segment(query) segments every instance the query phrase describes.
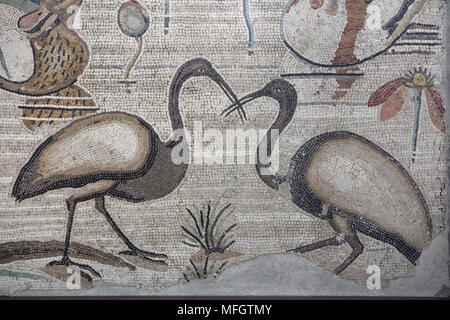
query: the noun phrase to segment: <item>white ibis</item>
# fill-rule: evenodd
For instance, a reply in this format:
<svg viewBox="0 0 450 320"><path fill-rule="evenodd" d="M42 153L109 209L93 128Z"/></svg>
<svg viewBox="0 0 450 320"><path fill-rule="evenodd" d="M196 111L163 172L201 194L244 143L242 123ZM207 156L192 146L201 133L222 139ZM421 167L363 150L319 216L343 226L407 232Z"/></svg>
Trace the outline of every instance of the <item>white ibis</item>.
<svg viewBox="0 0 450 320"><path fill-rule="evenodd" d="M183 135L173 135L169 141L163 141L149 124L137 116L121 112L107 112L74 121L41 144L21 170L14 185L12 195L18 202L56 189L71 188L72 194L66 201L69 214L68 219L64 252L62 260L51 262L50 265L75 265L100 277L94 269L87 265L81 265L70 260L68 254L71 233L75 210L77 203L95 198L95 209L102 214L113 229L129 249L120 254L137 256L155 263L165 265L166 255L144 251L135 246L123 233L106 210L105 203L105 195L133 202L141 202L160 198L169 194L178 186L185 176L188 164L175 164L171 157L173 148L183 140ZM207 77L216 82L232 102L237 101L237 97L229 86L207 60L198 58L187 62L179 68L171 83L169 98L169 114L173 130L184 130L184 124L179 110L178 99L183 84L192 77ZM93 280L90 276L83 272L84 277Z"/></svg>
<svg viewBox="0 0 450 320"><path fill-rule="evenodd" d="M258 148L256 169L262 181L273 190L280 192L286 191L282 194L304 211L328 222L336 234L330 238L308 245L304 245L289 251L303 253L328 246L337 246L346 243L352 248L351 254L334 271L337 275L347 268L363 251L364 247L358 237L358 232L393 246L410 261L415 264L422 251L430 239L432 230L428 208L421 191L402 165L386 152L372 142L357 134L345 131L328 132L314 137L301 146L292 158L288 174L284 176L263 173L262 169L269 166L261 163L259 149L266 148L267 156L272 156L271 146L276 141L270 141L272 129L279 130L279 135L286 128L295 113L297 102L297 94L293 86L285 80L273 80L261 90L246 96L223 111L227 115L253 100L262 97L271 97L280 103L278 116Z"/></svg>

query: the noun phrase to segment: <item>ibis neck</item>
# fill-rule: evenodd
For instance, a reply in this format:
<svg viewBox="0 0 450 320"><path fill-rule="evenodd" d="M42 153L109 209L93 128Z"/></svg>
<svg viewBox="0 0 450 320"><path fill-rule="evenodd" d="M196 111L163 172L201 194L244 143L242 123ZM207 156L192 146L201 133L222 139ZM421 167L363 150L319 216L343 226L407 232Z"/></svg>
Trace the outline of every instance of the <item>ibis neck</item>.
<svg viewBox="0 0 450 320"><path fill-rule="evenodd" d="M170 87L169 98L169 115L173 131L178 131L176 130L184 129L184 125L180 111L179 106L179 97L182 87L184 83L187 79L182 77L181 73L177 73L174 78L172 82Z"/></svg>
<svg viewBox="0 0 450 320"><path fill-rule="evenodd" d="M180 112L179 103L179 98L182 86L189 77L183 76L178 72L175 76L172 82L170 87L169 98L169 115L173 131L173 132L167 143L168 147L172 148L180 143L183 143L182 147L183 149L183 157L187 157L189 154L189 148L190 150L188 135L189 137L189 133L184 126L183 120Z"/></svg>
<svg viewBox="0 0 450 320"><path fill-rule="evenodd" d="M268 169L273 165L272 157L273 147L278 141L279 137L291 120L294 114L295 108L288 108L286 103L280 101L280 109L277 118L268 130L258 146L257 151L257 155L256 168L259 176L262 181L271 188L278 191L278 183L274 174L268 173ZM264 159L260 159L262 155ZM271 168L275 170L279 168ZM273 156L279 156L278 154Z"/></svg>

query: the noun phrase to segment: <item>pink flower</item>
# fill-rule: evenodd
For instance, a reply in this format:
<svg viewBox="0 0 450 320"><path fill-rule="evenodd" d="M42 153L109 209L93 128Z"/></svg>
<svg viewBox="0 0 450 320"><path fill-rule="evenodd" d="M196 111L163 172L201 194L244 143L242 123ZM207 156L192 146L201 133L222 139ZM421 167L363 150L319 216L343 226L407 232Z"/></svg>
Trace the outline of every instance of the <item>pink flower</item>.
<svg viewBox="0 0 450 320"><path fill-rule="evenodd" d="M373 107L382 104L380 115L380 120L385 121L395 116L401 109L404 105L406 97L411 90L416 91L418 99L421 99L421 92L425 91L426 100L428 107L428 114L434 126L440 131L445 132L446 128L444 117L445 113L445 109L438 85L433 85L433 77L421 68L417 69L416 68L412 71L408 71L405 76L391 81L385 84L373 93L369 99L368 106ZM421 100L416 102L420 104Z"/></svg>

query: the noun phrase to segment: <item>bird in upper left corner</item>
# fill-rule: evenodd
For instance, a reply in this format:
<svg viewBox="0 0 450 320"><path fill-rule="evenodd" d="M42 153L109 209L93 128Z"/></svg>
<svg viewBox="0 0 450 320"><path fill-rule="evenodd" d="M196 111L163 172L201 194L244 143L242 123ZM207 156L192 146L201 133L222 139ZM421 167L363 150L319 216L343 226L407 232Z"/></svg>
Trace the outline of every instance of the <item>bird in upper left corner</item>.
<svg viewBox="0 0 450 320"><path fill-rule="evenodd" d="M24 103L18 107L22 110L22 119L26 127L32 131L46 124L60 123L84 115L95 113L98 109L94 100L86 90L76 83L78 79L83 73L89 61L90 55L89 47L74 28L79 16L83 0L42 0L37 8L30 5L17 8L10 7L14 10L19 10L26 13L18 19L19 30L26 37L32 59L25 54L20 55L15 63L20 65L27 64L29 59L33 61L33 72L27 79L16 80L8 73L5 77L0 75L0 89L28 97Z"/></svg>

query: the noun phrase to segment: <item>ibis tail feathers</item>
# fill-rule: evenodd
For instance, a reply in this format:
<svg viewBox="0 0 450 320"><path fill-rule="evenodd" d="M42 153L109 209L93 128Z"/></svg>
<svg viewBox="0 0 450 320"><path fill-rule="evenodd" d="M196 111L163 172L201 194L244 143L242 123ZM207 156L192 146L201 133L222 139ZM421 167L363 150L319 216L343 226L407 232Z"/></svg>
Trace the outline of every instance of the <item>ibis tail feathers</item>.
<svg viewBox="0 0 450 320"><path fill-rule="evenodd" d="M48 190L42 180L40 175L34 167L33 163L29 162L23 167L18 176L15 182L13 187L12 196L19 202L37 195L42 194L48 191Z"/></svg>
<svg viewBox="0 0 450 320"><path fill-rule="evenodd" d="M415 265L421 254L421 251L410 245L403 239L399 236L393 233L384 230L374 223L362 218L356 217L352 222L357 230L375 239L389 244L393 246L412 263Z"/></svg>

